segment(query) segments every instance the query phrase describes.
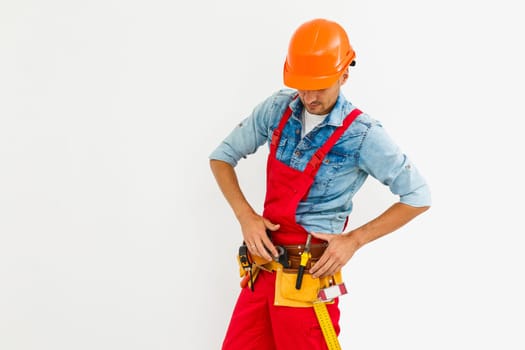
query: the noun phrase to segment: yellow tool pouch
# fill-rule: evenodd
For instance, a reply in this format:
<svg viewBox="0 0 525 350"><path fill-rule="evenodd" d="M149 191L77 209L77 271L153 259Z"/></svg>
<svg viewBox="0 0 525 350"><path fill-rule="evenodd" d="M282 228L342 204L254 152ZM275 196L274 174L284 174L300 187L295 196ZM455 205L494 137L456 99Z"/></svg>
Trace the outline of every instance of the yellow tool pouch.
<svg viewBox="0 0 525 350"><path fill-rule="evenodd" d="M318 294L321 289L329 287L333 285L342 283L342 277L341 272L338 272L334 275L322 278L313 278L311 274L305 273L302 282L300 290L296 289L297 272L292 270L283 269L282 265L277 263L270 263L273 270L276 271L276 279L274 305L282 306L301 307L313 307L313 302L318 300ZM265 266L268 267L269 263Z"/></svg>

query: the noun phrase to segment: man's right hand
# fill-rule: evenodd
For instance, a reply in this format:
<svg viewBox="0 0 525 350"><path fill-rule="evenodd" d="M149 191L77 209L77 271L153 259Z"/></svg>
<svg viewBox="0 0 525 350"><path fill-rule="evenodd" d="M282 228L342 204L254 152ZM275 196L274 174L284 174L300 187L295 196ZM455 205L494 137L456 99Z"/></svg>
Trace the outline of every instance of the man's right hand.
<svg viewBox="0 0 525 350"><path fill-rule="evenodd" d="M278 253L277 250L271 241L266 231L267 230L274 231L278 230L280 226L257 214L251 213L239 218L244 241L251 253L264 259L270 261L274 259L274 257L278 257Z"/></svg>

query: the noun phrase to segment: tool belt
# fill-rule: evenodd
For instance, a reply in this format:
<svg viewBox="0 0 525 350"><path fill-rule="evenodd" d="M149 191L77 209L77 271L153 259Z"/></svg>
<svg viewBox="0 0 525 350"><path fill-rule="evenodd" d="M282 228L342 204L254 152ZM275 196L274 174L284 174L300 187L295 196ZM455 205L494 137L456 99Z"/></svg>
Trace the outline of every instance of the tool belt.
<svg viewBox="0 0 525 350"><path fill-rule="evenodd" d="M279 261L265 261L258 257L250 260L250 269L248 273L247 268L247 264L242 264L239 258L240 270L240 276L248 280L247 284L253 289L255 280L261 270L276 272L276 280L274 304L280 306L303 307L312 307L314 302L318 300L320 290L343 283L341 272L338 272L334 275L321 278L314 278L307 272L320 258L327 247L327 243L311 244L310 251L311 256L306 265L300 289L296 289L296 285L297 277L302 255L305 249L305 245L289 245L281 246L284 250L281 255ZM281 258L286 257L285 261Z"/></svg>

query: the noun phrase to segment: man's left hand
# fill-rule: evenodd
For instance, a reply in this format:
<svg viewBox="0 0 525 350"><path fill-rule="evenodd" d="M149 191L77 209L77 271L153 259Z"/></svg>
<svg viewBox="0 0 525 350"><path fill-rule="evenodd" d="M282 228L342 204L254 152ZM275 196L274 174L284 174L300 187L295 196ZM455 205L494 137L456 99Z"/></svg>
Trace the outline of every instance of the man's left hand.
<svg viewBox="0 0 525 350"><path fill-rule="evenodd" d="M333 275L341 269L350 259L358 248L358 242L352 237L350 233L336 234L329 234L317 233L311 232L313 237L329 242L325 251L321 257L309 271L310 274L315 278L324 277Z"/></svg>

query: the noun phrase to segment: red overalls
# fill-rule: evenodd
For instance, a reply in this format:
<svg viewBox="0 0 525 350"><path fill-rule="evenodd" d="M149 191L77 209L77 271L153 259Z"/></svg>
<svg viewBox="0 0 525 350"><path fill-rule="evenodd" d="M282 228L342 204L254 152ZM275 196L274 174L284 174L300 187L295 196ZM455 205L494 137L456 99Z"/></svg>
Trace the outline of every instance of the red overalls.
<svg viewBox="0 0 525 350"><path fill-rule="evenodd" d="M273 305L275 289L275 273L261 271L258 275L253 293L249 287L243 288L238 299L222 346L222 350L302 350L315 350L328 349L313 308L298 308ZM273 134L267 164L267 189L263 215L272 222L280 225L280 229L272 234L272 241L277 245L305 244L308 232L296 222L295 215L299 202L306 197L325 156L348 127L361 112L356 108L346 117L342 125L335 130L322 147L318 149L302 172L288 166L276 158L276 152L283 129L293 112L288 107ZM338 299L334 303L326 305L336 332L339 335L339 318ZM321 242L312 237L312 243Z"/></svg>

